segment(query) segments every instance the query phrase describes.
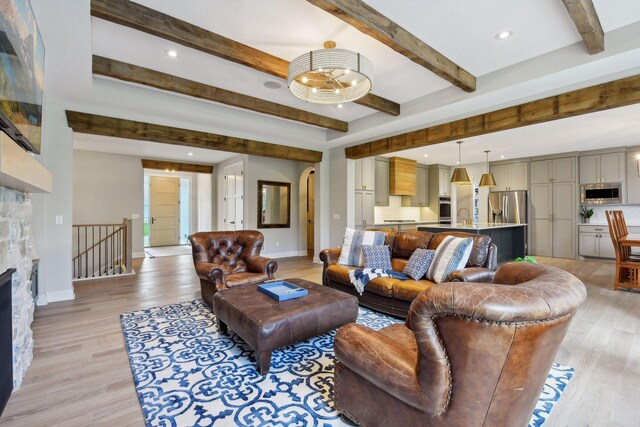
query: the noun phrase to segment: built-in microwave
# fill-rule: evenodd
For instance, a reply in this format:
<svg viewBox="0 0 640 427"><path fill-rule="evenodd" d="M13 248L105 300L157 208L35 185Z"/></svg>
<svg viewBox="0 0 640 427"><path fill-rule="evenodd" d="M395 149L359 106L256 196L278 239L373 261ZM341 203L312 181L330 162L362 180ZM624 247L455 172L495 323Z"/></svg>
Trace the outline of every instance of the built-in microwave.
<svg viewBox="0 0 640 427"><path fill-rule="evenodd" d="M594 184L585 184L581 185L581 204L590 205L613 204L622 204L622 183L596 183Z"/></svg>

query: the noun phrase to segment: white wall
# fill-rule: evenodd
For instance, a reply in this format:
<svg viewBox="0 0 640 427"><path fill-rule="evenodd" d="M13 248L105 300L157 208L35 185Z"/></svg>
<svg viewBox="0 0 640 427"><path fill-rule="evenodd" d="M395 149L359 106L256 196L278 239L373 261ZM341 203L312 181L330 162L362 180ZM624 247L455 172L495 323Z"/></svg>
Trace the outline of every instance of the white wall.
<svg viewBox="0 0 640 427"><path fill-rule="evenodd" d="M197 212L196 211L197 219L197 225L193 232L198 231L203 231L212 230L214 208L211 201L214 200L213 196L212 175L206 174L196 174L195 178L196 182ZM209 201L209 203L204 203L205 199Z"/></svg>
<svg viewBox="0 0 640 427"><path fill-rule="evenodd" d="M53 175L53 192L49 194L33 194L33 232L35 244L40 258L39 271L39 297L38 304L45 304L49 302L74 299L72 280L72 246L71 242L72 230L72 163L73 159L72 134L66 123L64 102L45 93L43 109L42 152L37 158ZM55 224L55 218L62 215L63 224ZM47 84L48 66L45 64L45 88Z"/></svg>
<svg viewBox="0 0 640 427"><path fill-rule="evenodd" d="M144 171L139 157L79 150L75 150L73 161L73 224L114 224L121 223L124 218L131 218L134 214L139 217L132 220L132 248L134 257L144 257L143 236L144 181Z"/></svg>

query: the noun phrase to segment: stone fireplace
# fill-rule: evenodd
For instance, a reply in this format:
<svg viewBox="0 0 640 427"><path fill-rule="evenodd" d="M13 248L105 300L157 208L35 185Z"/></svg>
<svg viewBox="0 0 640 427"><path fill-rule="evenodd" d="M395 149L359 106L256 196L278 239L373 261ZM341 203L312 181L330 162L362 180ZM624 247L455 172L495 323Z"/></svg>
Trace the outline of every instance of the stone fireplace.
<svg viewBox="0 0 640 427"><path fill-rule="evenodd" d="M0 187L0 273L12 268L16 270L13 275L12 284L13 360L13 382L14 390L19 389L27 369L31 362L33 354L33 339L31 327L34 311L34 302L31 289L31 277L33 261L38 258L33 241L31 229L32 217L31 194Z"/></svg>

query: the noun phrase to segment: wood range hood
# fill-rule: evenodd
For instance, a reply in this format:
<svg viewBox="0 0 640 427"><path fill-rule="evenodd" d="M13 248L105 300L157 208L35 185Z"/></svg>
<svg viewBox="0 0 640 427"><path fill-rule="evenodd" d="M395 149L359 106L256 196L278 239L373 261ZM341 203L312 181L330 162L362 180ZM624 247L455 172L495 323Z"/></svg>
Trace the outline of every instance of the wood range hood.
<svg viewBox="0 0 640 427"><path fill-rule="evenodd" d="M416 168L417 162L414 160L398 157L391 157L389 160L389 194L396 196L416 196Z"/></svg>

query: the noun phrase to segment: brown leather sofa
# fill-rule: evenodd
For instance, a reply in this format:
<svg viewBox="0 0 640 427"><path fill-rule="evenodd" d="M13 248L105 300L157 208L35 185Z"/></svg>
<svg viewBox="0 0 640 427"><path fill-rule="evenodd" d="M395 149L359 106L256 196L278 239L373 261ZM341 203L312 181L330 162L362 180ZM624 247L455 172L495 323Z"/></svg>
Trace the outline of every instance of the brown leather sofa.
<svg viewBox="0 0 640 427"><path fill-rule="evenodd" d="M259 256L264 242L264 236L260 231L245 230L241 231L197 232L188 237L192 247L192 254L195 268L201 284L201 292L203 300L211 306L213 302L213 296L217 290L242 285L260 283L274 278L274 274L278 267L277 262L272 259Z"/></svg>
<svg viewBox="0 0 640 427"><path fill-rule="evenodd" d="M331 287L349 293L358 297L361 305L389 314L402 317L406 316L410 305L420 292L436 284L426 279L418 280L401 280L393 278L376 278L367 284L362 295L359 295L350 281L348 271L357 267L336 264L342 248L334 248L321 251L320 258L323 262L323 285ZM435 249L446 236L452 235L458 237L470 237L474 239L473 248L465 269L453 272L446 281L460 281L491 282L497 265L497 249L488 236L458 232L446 232L436 233L417 231L400 232L391 230L379 230L386 233L384 245L390 245L392 266L393 270L402 272L408 260L414 251L419 248Z"/></svg>
<svg viewBox="0 0 640 427"><path fill-rule="evenodd" d="M362 426L410 426L414 427L439 426L487 426L498 427L527 426L545 380L573 316L586 297L586 287L573 275L553 267L521 262L503 265L496 273L492 284L474 283L441 283L422 292L412 304L405 325L398 324L376 331L355 323L346 325L338 330L334 346L337 362L335 368L335 402L339 411Z"/></svg>

